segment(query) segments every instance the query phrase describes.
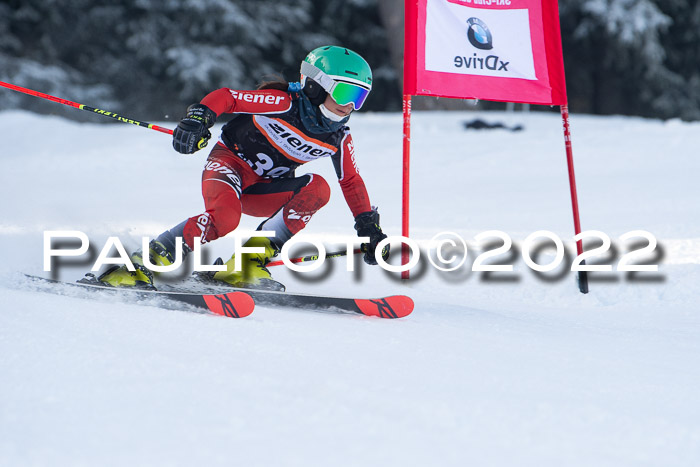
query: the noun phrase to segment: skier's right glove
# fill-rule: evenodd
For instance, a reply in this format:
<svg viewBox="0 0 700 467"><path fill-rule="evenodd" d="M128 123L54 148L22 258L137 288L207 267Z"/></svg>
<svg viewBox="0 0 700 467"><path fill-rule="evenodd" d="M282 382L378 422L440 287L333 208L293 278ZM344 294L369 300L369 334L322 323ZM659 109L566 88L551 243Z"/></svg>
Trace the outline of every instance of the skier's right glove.
<svg viewBox="0 0 700 467"><path fill-rule="evenodd" d="M210 129L215 122L217 117L213 111L203 104L193 104L188 107L186 117L183 118L173 132L173 146L175 150L183 154L191 154L200 149L204 148L211 137Z"/></svg>
<svg viewBox="0 0 700 467"><path fill-rule="evenodd" d="M372 211L362 213L355 217L355 229L359 237L369 237L370 241L361 245L361 249L364 253L364 261L368 264L373 265L377 265L375 253L377 245L388 236L383 233L379 225L379 214L375 207ZM385 261L388 260L390 248L388 244L381 250L381 256Z"/></svg>

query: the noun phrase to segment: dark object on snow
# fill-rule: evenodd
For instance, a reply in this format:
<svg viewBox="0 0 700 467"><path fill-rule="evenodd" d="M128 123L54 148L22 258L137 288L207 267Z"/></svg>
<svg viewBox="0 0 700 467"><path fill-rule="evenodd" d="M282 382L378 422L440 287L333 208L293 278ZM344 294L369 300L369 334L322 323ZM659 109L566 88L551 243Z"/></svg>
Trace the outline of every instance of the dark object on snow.
<svg viewBox="0 0 700 467"><path fill-rule="evenodd" d="M507 126L502 123L498 122L494 123L490 123L480 119L476 119L474 120L465 122L464 125L466 129L473 129L477 130L490 129L504 129L515 132L524 130L524 127L521 125L516 125L511 127Z"/></svg>

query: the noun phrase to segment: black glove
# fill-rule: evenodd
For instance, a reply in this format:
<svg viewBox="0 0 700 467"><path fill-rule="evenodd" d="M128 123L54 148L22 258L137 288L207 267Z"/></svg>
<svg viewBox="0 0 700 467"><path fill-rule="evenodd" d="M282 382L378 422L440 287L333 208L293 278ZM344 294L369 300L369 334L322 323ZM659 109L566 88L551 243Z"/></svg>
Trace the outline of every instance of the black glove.
<svg viewBox="0 0 700 467"><path fill-rule="evenodd" d="M360 214L355 218L355 229L359 237L369 237L370 241L361 245L361 249L364 253L364 260L367 264L376 265L377 263L375 256L376 246L384 239L388 236L383 233L379 225L379 214L376 208L370 211ZM385 262L388 258L390 248L388 244L381 250L381 255Z"/></svg>
<svg viewBox="0 0 700 467"><path fill-rule="evenodd" d="M204 148L211 137L209 130L216 121L216 114L206 106L201 104L193 104L188 107L186 117L182 119L173 132L173 146L175 150L183 154L191 154L200 149Z"/></svg>

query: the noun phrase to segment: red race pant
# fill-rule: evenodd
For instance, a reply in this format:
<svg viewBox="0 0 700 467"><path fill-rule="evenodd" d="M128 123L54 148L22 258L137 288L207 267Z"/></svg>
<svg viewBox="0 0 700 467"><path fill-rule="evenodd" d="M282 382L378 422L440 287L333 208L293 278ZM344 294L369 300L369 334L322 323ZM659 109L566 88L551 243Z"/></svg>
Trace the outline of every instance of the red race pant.
<svg viewBox="0 0 700 467"><path fill-rule="evenodd" d="M225 235L232 231L239 225L242 214L258 217L272 217L282 208L284 223L292 235L304 228L312 216L327 203L330 197L330 189L326 181L319 175L309 174L292 178L265 178L257 175L249 165L221 144L217 144L208 157L202 176L202 192L206 209L204 213L189 218L184 227L184 240L191 249L194 245L194 237L201 237L201 242L206 243Z"/></svg>

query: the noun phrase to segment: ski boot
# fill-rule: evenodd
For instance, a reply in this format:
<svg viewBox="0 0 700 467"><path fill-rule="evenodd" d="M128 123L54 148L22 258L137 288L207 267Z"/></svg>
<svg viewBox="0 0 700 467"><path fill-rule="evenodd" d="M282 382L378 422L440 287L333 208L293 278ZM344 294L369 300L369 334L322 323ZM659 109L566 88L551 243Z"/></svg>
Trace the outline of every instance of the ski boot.
<svg viewBox="0 0 700 467"><path fill-rule="evenodd" d="M135 271L129 271L125 265L119 266L113 266L104 273L95 279L102 284L117 287L131 287L147 289L155 289L153 282L154 273L143 264L143 253L139 250L131 255L130 259L134 266ZM149 254L150 264L161 266L168 266L174 263L174 259L171 253L159 241L153 240L149 244Z"/></svg>
<svg viewBox="0 0 700 467"><path fill-rule="evenodd" d="M246 242L243 246L248 247L263 247L265 250L261 253L241 253L241 271L235 272L235 253L225 264L228 270L216 272L213 276L213 280L223 282L237 288L245 288L284 291L286 286L272 279L269 270L265 267L278 252L279 248L270 241L270 239L263 237L253 237Z"/></svg>

